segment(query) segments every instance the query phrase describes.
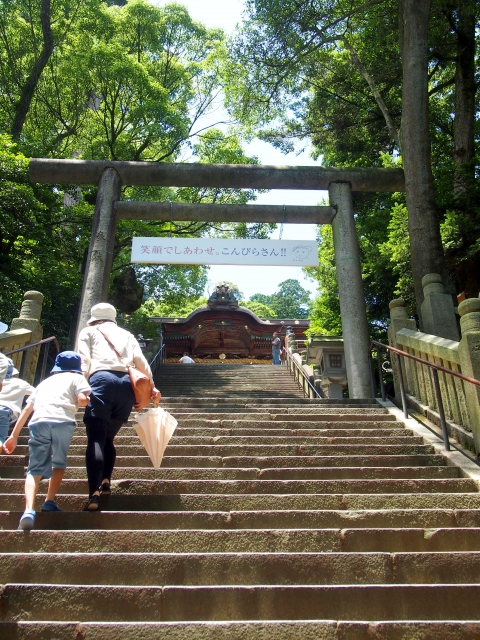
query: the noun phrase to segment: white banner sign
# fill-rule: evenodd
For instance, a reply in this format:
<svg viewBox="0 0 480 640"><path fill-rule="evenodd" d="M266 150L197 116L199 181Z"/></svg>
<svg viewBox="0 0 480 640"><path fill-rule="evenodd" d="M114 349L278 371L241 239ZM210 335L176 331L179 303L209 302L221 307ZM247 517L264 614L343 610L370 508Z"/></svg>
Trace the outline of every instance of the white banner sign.
<svg viewBox="0 0 480 640"><path fill-rule="evenodd" d="M134 237L132 243L131 263L160 264L201 264L214 265L218 264L231 265L319 266L317 246L315 241L239 239L177 238L156 238Z"/></svg>

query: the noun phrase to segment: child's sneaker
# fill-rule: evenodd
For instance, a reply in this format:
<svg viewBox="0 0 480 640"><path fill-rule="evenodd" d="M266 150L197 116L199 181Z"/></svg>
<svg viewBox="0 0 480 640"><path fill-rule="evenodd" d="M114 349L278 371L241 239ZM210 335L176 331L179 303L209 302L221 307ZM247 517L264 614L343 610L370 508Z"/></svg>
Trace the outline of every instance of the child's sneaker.
<svg viewBox="0 0 480 640"><path fill-rule="evenodd" d="M62 511L57 505L55 501L51 500L46 500L43 504L41 508L42 513L43 512L60 512Z"/></svg>
<svg viewBox="0 0 480 640"><path fill-rule="evenodd" d="M19 523L18 530L22 530L27 531L34 529L35 517L35 511L31 509L26 509L21 518Z"/></svg>

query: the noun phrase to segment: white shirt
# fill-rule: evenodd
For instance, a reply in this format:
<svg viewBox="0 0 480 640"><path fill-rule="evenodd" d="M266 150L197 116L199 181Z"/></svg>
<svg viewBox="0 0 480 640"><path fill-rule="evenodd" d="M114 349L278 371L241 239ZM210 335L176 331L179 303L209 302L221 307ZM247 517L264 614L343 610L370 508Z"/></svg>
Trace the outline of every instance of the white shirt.
<svg viewBox="0 0 480 640"><path fill-rule="evenodd" d="M186 364L195 363L195 362L191 357L187 356L184 356L178 361L184 364Z"/></svg>
<svg viewBox="0 0 480 640"><path fill-rule="evenodd" d="M82 393L89 395L91 390L89 384L81 374L72 372L63 372L52 375L39 384L26 402L34 404L34 412L29 424L33 424L43 421L58 422L71 421L75 421L75 415L77 408L77 394Z"/></svg>
<svg viewBox="0 0 480 640"><path fill-rule="evenodd" d="M12 418L17 419L21 411L24 397L32 394L36 389L26 381L16 377L12 377L4 380L2 389L0 392L0 406L4 406L12 410Z"/></svg>
<svg viewBox="0 0 480 640"><path fill-rule="evenodd" d="M88 326L81 331L78 337L77 351L82 359L82 369L87 379L94 373L98 371L127 371L126 364L130 365L134 364L136 368L148 376L153 385L152 372L135 337L127 331L119 327L114 322L106 322L96 326ZM115 347L122 354L122 361L118 356L101 332L107 335Z"/></svg>

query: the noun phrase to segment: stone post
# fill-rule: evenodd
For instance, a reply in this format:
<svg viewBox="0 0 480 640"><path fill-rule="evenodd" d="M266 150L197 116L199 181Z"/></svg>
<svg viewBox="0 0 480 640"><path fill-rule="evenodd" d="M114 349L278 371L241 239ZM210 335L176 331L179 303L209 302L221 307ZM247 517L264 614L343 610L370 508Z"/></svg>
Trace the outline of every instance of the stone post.
<svg viewBox="0 0 480 640"><path fill-rule="evenodd" d="M389 304L391 322L388 331L388 337L389 345L396 348L399 348L396 337L397 332L405 328L414 331L416 330L416 321L408 317L405 305L405 301L401 299L393 299ZM393 372L393 379L396 398L400 398L400 388L397 364L397 358L394 353L390 352L389 356ZM411 387L407 383L409 371L404 367L404 379L406 386ZM407 363L404 364L407 368Z"/></svg>
<svg viewBox="0 0 480 640"><path fill-rule="evenodd" d="M458 349L460 360L461 371L463 375L480 380L480 298L469 298L460 303L458 310L460 317L461 315L460 324L462 336ZM470 425L472 430L477 457L480 453L480 387L474 385L465 381L464 386L467 409Z"/></svg>
<svg viewBox="0 0 480 640"><path fill-rule="evenodd" d="M286 334L286 344L287 348L291 349L291 353L294 354L294 353L298 353L297 341L296 340L294 332Z"/></svg>
<svg viewBox="0 0 480 640"><path fill-rule="evenodd" d="M359 256L359 250L355 227L350 183L330 183L329 190L330 204L336 208L337 212L332 222L333 236L335 252L343 337L350 398L366 398L371 397L370 375L368 358L369 336Z"/></svg>
<svg viewBox="0 0 480 640"><path fill-rule="evenodd" d="M321 386L322 378L322 373L320 365L318 363L313 365L313 381L312 383L314 387L318 390L321 395L325 395L325 393Z"/></svg>
<svg viewBox="0 0 480 640"><path fill-rule="evenodd" d="M121 180L117 172L112 168L106 168L101 175L96 201L92 230L81 299L79 316L77 326L77 335L82 328L84 328L89 317L91 307L97 303L107 301L108 289L113 257L113 253L115 237L116 219L114 204L120 198Z"/></svg>
<svg viewBox="0 0 480 640"><path fill-rule="evenodd" d="M27 291L24 295L19 317L13 319L9 329L12 331L20 329L25 329L31 331L30 343L34 343L43 339L43 330L40 321L44 296L39 291ZM24 379L33 384L41 346L26 351L23 356L23 361L22 374Z"/></svg>
<svg viewBox="0 0 480 640"><path fill-rule="evenodd" d="M456 341L460 339L454 308L451 296L445 293L441 275L432 273L425 275L422 279L422 284L424 296L424 300L421 306L422 330L426 333Z"/></svg>

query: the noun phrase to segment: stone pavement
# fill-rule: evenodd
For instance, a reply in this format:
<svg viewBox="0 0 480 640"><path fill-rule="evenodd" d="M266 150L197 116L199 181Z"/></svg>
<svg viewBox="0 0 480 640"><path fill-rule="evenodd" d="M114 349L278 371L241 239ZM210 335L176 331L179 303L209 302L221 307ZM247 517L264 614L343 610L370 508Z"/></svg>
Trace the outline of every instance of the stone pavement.
<svg viewBox="0 0 480 640"><path fill-rule="evenodd" d="M480 496L477 483L387 410L371 401L304 400L286 368L254 365L165 365L157 384L164 394L162 403L180 422L159 471L154 471L129 421L117 438L118 455L111 497L102 497L101 512L82 512L88 490L84 466L85 432L81 422L70 449L69 465L58 501L63 513L38 513L34 532L16 531L23 506L23 476L28 450L25 432L14 455L0 457L0 638L56 640L153 639L168 633L168 639L287 640L374 640L480 638Z"/></svg>

